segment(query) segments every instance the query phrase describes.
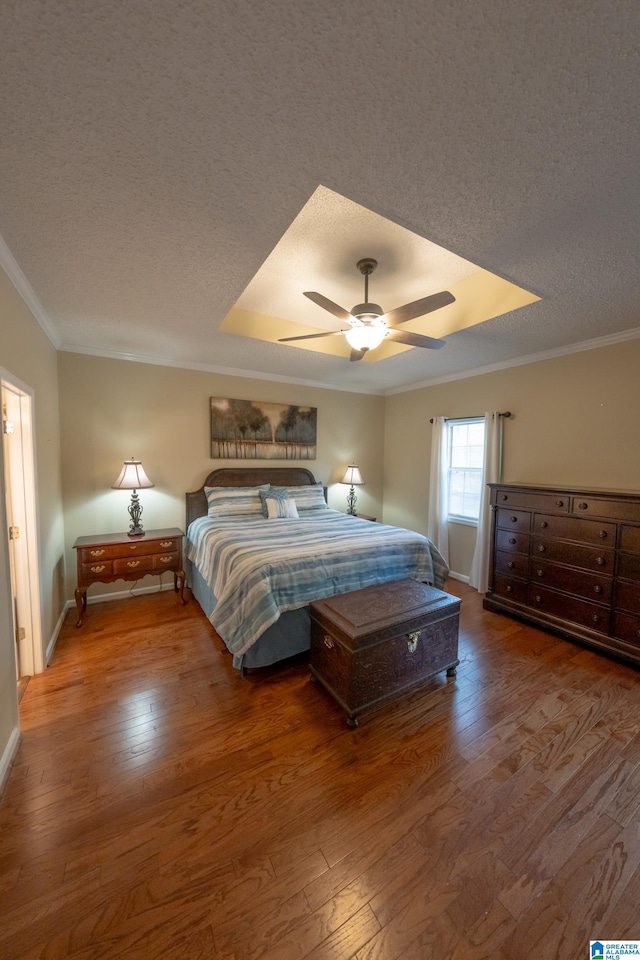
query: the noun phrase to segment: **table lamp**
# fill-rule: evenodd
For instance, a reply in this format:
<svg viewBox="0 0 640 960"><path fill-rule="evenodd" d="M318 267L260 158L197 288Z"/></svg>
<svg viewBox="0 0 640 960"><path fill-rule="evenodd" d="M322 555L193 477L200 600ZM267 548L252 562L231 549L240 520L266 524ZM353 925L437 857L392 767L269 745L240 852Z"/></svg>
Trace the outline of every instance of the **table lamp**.
<svg viewBox="0 0 640 960"><path fill-rule="evenodd" d="M344 477L342 483L350 485L350 490L347 499L348 509L347 513L351 515L356 515L356 503L355 486L365 484L357 465L351 463L348 467Z"/></svg>
<svg viewBox="0 0 640 960"><path fill-rule="evenodd" d="M131 520L128 536L135 537L144 535L144 530L140 521L143 510L138 498L137 489L150 488L154 486L146 474L140 460L133 458L125 461L121 472L111 487L116 489L132 490L132 496L128 510Z"/></svg>

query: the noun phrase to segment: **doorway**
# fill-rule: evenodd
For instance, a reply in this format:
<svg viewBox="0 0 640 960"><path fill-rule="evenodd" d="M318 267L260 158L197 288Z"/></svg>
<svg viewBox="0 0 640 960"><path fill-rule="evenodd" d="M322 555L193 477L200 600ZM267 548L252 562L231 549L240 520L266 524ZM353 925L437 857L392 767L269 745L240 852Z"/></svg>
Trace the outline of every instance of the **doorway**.
<svg viewBox="0 0 640 960"><path fill-rule="evenodd" d="M5 371L0 371L1 381L3 459L9 550L13 621L16 659L16 680L19 691L23 691L30 676L44 669L42 646L37 539L36 505L35 453L33 419L33 392Z"/></svg>

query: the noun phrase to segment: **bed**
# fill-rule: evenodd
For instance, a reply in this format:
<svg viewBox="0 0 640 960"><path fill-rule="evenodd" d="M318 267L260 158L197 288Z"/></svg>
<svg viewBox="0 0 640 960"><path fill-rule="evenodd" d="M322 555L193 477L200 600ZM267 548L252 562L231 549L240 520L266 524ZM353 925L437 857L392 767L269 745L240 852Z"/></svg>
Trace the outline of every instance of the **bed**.
<svg viewBox="0 0 640 960"><path fill-rule="evenodd" d="M233 665L240 670L267 666L309 650L310 642L309 602L374 584L409 577L442 588L449 569L432 543L420 534L344 514L327 506L326 491L307 468L298 467L219 468L209 473L200 489L186 494L187 543L186 548L187 580L200 606L233 656Z"/></svg>

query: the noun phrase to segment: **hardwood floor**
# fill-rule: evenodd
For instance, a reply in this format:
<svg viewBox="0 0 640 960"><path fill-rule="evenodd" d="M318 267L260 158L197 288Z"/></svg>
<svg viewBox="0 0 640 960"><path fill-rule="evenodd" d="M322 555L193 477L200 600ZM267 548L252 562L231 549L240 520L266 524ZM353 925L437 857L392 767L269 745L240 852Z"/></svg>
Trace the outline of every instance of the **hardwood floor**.
<svg viewBox="0 0 640 960"><path fill-rule="evenodd" d="M81 631L70 612L48 671L31 679L21 703L21 745L0 802L0 957L89 960L253 960L262 956L271 960L530 960L587 960L589 938L640 938L640 672L481 608L479 595L453 580L446 589L463 598L458 679L440 677L415 694L364 717L356 730L299 661L241 678L194 600L182 608L173 591L90 606Z"/></svg>

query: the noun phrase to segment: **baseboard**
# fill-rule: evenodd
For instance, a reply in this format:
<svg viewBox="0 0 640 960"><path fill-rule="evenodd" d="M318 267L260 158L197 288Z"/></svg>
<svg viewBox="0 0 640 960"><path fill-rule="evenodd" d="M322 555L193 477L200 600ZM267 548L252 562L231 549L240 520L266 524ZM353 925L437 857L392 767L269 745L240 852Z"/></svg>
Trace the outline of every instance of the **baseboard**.
<svg viewBox="0 0 640 960"><path fill-rule="evenodd" d="M448 575L451 578L467 584L469 583L469 577L452 571L450 571Z"/></svg>
<svg viewBox="0 0 640 960"><path fill-rule="evenodd" d="M15 755L19 744L20 736L19 727L15 726L10 736L5 749L0 760L0 796L2 793Z"/></svg>
<svg viewBox="0 0 640 960"><path fill-rule="evenodd" d="M144 587L140 587L104 594L98 594L91 596L87 595L87 605L115 600L119 600L139 596L146 594L161 592L169 590L174 590L174 585L173 580L159 584L154 584ZM69 606L75 606L74 601L69 601Z"/></svg>

